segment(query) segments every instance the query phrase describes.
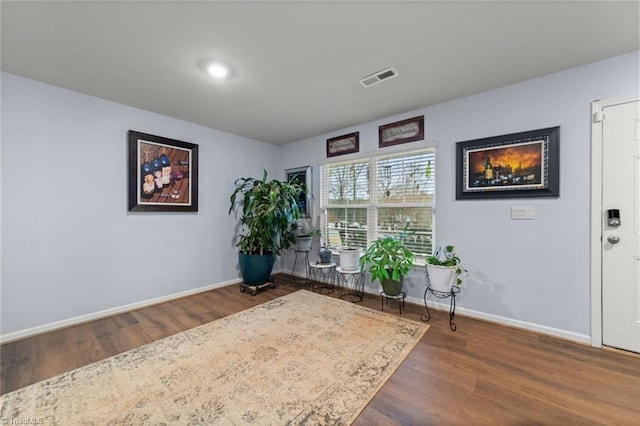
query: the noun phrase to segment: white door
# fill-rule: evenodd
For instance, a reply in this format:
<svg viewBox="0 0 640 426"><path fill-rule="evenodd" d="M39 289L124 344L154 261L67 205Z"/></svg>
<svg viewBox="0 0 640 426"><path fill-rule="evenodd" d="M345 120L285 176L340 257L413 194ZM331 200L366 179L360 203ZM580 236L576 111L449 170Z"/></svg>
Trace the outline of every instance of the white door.
<svg viewBox="0 0 640 426"><path fill-rule="evenodd" d="M640 353L640 114L639 101L609 106L603 108L604 116L602 124L603 163L602 168L602 206L603 212L602 245L602 340L604 345ZM619 211L619 225L609 224L609 215L616 216L615 210Z"/></svg>

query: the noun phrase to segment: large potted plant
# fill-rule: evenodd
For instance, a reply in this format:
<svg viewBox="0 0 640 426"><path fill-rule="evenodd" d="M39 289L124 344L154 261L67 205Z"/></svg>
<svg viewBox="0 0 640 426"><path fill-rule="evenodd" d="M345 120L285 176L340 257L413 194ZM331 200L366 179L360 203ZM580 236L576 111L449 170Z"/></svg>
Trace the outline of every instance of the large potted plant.
<svg viewBox="0 0 640 426"><path fill-rule="evenodd" d="M414 255L403 242L407 234L405 226L399 237L389 236L382 237L373 242L366 250L360 259L360 264L363 268L368 266L368 270L371 274L371 280L374 281L378 280L383 289L384 293L390 296L395 296L400 295L402 291L404 278L414 264Z"/></svg>
<svg viewBox="0 0 640 426"><path fill-rule="evenodd" d="M468 271L460 266L461 260L457 255L454 246L448 245L443 250L439 247L435 250L433 255L426 258L426 266L431 290L449 293L453 286L461 284L464 278L468 275Z"/></svg>
<svg viewBox="0 0 640 426"><path fill-rule="evenodd" d="M294 235L297 228L295 221L299 218L299 209L297 200L303 189L297 185L274 180L267 180L267 174L266 169L261 180L253 178L240 178L235 181L235 189L230 198L229 214L241 205L242 213L240 219L243 228L238 241L240 268L245 284L253 286L267 283L272 270L276 255L292 246L295 241Z"/></svg>

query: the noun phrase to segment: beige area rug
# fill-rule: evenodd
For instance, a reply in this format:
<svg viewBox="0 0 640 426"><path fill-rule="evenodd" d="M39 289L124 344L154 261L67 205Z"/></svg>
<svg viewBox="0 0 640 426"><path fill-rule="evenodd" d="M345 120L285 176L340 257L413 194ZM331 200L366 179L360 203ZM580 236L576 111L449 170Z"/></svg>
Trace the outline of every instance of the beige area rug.
<svg viewBox="0 0 640 426"><path fill-rule="evenodd" d="M427 330L428 325L366 308L344 301L302 290L238 313L4 395L0 399L1 405L0 422L30 420L32 424L87 425L154 425L167 424L190 425L327 425L351 423L396 369Z"/></svg>

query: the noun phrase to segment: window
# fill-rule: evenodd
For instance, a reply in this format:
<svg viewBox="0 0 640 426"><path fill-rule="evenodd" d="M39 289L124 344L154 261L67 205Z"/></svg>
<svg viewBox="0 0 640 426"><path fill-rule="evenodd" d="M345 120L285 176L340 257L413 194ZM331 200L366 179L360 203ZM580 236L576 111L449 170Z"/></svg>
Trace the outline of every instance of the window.
<svg viewBox="0 0 640 426"><path fill-rule="evenodd" d="M406 243L418 258L432 254L433 224L433 209L435 197L435 156L434 147L417 151L380 155L348 161L323 164L320 169L321 217L324 243L329 247L335 248L341 245L349 245L364 248L380 236L387 235L398 236L406 223L411 234Z"/></svg>

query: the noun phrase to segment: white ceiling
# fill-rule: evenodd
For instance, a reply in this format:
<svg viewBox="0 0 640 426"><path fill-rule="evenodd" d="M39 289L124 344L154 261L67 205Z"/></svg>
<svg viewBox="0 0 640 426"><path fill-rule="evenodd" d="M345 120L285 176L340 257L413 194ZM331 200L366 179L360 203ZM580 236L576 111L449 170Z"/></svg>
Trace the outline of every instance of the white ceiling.
<svg viewBox="0 0 640 426"><path fill-rule="evenodd" d="M343 2L239 2L147 1L1 2L2 34L2 70L87 94L275 144L287 143L346 127L458 98L639 49L639 1L547 2L503 1ZM197 66L205 58L223 59L235 68L235 77L222 83L211 80ZM358 79L392 65L400 76L367 88L358 85Z"/></svg>

